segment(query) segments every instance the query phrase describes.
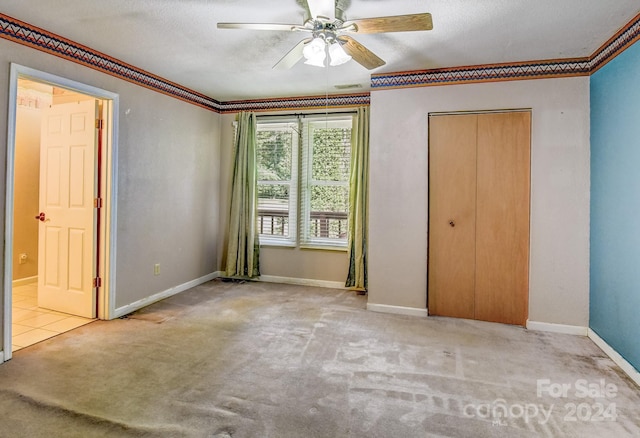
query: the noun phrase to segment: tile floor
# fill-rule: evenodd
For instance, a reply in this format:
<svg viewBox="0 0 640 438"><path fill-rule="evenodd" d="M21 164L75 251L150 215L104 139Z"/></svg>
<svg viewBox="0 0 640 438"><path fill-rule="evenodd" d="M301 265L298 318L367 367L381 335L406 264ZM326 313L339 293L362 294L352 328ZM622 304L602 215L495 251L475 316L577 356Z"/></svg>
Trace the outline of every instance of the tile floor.
<svg viewBox="0 0 640 438"><path fill-rule="evenodd" d="M12 352L34 344L94 321L93 319L84 318L37 307L37 283L13 287L12 308Z"/></svg>

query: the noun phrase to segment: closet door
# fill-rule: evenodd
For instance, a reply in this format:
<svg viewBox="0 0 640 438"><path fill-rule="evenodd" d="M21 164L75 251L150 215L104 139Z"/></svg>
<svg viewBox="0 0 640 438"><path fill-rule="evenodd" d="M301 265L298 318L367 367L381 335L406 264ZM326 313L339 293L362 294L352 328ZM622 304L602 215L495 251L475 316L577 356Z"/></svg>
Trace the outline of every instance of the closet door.
<svg viewBox="0 0 640 438"><path fill-rule="evenodd" d="M430 314L463 318L474 318L475 288L476 149L477 125L477 115L462 115L446 116L429 117L429 237L428 270L428 306Z"/></svg>
<svg viewBox="0 0 640 438"><path fill-rule="evenodd" d="M530 183L530 112L511 112L482 114L478 116L477 162L476 237L475 319L521 325L526 323L528 304L529 227Z"/></svg>
<svg viewBox="0 0 640 438"><path fill-rule="evenodd" d="M526 323L528 304L528 292L530 173L530 112L511 112L461 115L431 116L429 120L429 235L428 272L428 304L430 314L522 325Z"/></svg>

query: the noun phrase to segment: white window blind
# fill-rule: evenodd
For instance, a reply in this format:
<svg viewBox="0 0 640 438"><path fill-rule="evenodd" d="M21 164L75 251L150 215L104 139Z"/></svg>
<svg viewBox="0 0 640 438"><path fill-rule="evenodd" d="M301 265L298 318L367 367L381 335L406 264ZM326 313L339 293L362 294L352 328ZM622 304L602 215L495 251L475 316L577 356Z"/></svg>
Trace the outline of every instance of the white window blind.
<svg viewBox="0 0 640 438"><path fill-rule="evenodd" d="M298 142L297 123L259 123L257 131L258 197L258 229L262 243L289 244L296 244L297 216L297 184Z"/></svg>
<svg viewBox="0 0 640 438"><path fill-rule="evenodd" d="M303 123L301 198L301 232L300 241L301 245L320 246L346 246L348 229L349 184L351 148L351 134L352 118L335 118L305 119Z"/></svg>

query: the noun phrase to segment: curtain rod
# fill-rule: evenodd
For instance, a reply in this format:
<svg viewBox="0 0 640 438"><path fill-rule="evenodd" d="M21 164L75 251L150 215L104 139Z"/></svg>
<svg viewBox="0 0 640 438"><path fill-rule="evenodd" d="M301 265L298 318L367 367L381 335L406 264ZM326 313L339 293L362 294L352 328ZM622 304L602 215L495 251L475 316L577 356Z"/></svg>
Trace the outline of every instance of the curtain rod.
<svg viewBox="0 0 640 438"><path fill-rule="evenodd" d="M256 115L257 119L266 118L281 118L300 117L304 118L306 116L321 116L341 114L355 114L358 112L354 110L348 110L344 111L338 111L322 112L302 113L298 113L272 114Z"/></svg>

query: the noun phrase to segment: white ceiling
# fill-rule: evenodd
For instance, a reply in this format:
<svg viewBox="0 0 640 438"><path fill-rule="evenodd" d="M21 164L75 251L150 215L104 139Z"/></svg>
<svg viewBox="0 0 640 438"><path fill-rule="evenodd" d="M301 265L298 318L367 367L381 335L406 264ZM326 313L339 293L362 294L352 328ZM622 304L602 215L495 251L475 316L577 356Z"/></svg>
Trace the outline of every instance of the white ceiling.
<svg viewBox="0 0 640 438"><path fill-rule="evenodd" d="M434 30L425 32L409 32L366 35L354 35L356 39L388 63L372 72L352 61L341 66L322 69L298 63L290 70L271 70L274 64L306 35L292 32L216 29L216 22L253 22L302 24L304 11L303 0L0 0L0 12L52 32L221 101L314 95L341 93L335 85L360 84L363 88L347 90L353 92L368 91L371 73L384 73L460 66L589 56L616 32L640 12L639 0L345 0L347 17L352 19L429 12L433 15Z"/></svg>

